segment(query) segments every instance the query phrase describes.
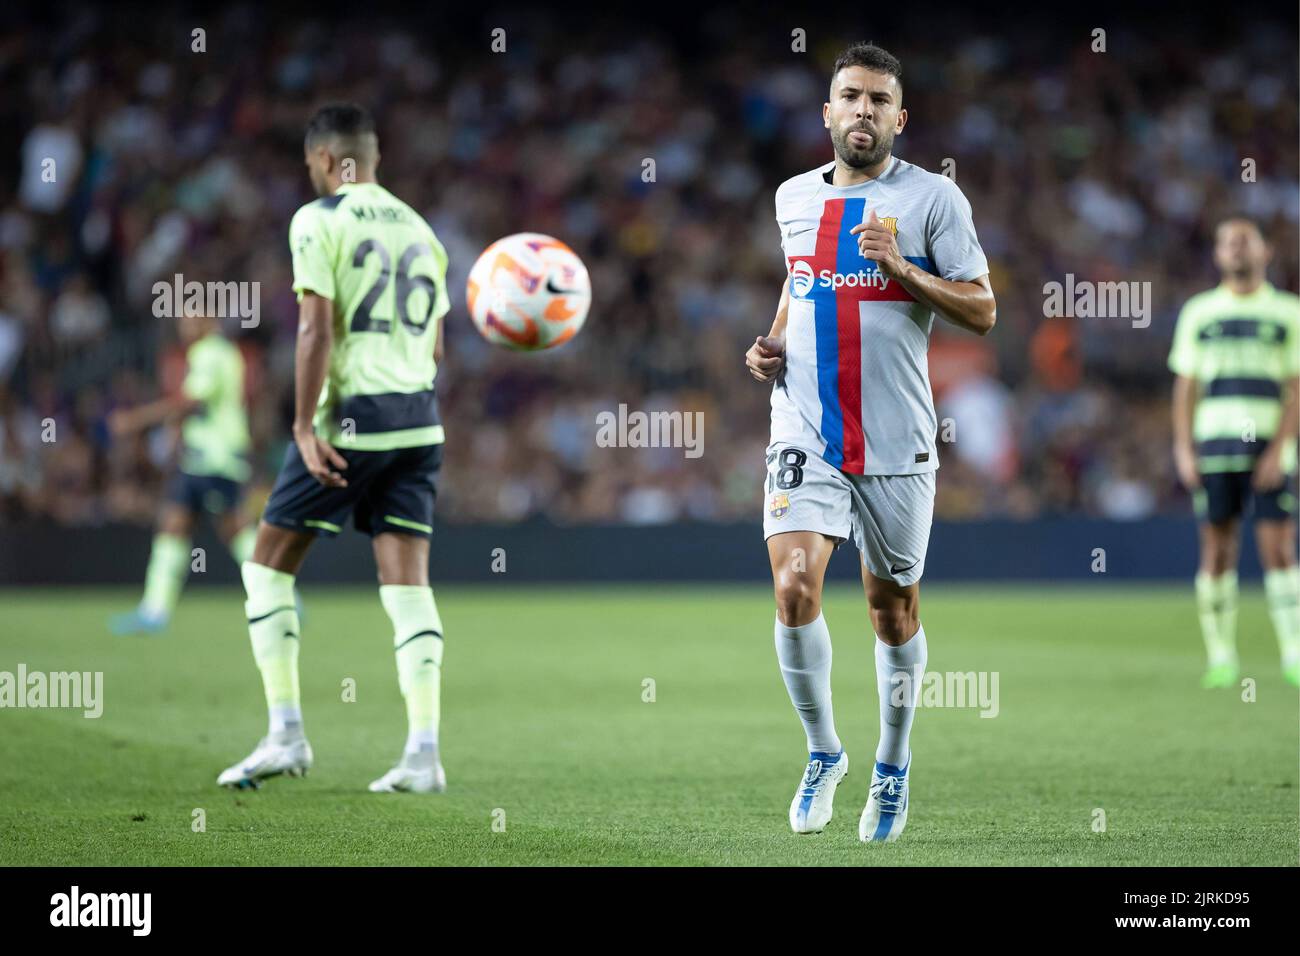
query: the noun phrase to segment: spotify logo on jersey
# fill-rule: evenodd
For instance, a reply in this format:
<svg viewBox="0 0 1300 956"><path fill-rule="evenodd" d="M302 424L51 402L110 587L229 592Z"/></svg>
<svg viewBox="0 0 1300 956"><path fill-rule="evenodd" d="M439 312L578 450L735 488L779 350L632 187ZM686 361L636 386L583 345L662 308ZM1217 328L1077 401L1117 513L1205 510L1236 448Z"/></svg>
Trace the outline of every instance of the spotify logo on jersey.
<svg viewBox="0 0 1300 956"><path fill-rule="evenodd" d="M814 282L814 273L812 267L805 261L797 261L792 265L790 273L790 287L792 294L798 297L805 297L811 289Z"/></svg>

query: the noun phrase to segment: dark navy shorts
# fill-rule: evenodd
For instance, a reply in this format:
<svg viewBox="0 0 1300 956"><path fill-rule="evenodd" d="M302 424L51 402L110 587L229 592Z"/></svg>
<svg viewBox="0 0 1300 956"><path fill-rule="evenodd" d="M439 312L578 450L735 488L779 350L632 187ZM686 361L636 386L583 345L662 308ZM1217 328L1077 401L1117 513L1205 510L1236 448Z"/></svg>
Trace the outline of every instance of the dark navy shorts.
<svg viewBox="0 0 1300 956"><path fill-rule="evenodd" d="M436 491L435 477L442 461L442 444L384 451L337 450L349 464L342 474L349 484L344 488L324 487L307 471L295 443L290 442L282 468L266 505L263 520L280 528L337 536L351 513L356 530L372 535L389 532L431 536Z"/></svg>
<svg viewBox="0 0 1300 956"><path fill-rule="evenodd" d="M177 470L168 483L165 494L166 500L179 504L193 513L223 514L236 510L242 499L243 487L240 483L226 477L193 475Z"/></svg>
<svg viewBox="0 0 1300 956"><path fill-rule="evenodd" d="M1213 524L1220 524L1247 514L1249 508L1253 505L1252 516L1254 520L1286 520L1295 517L1297 506L1296 475L1287 476L1282 487L1258 495L1252 490L1252 472L1221 472L1201 475L1202 488L1194 494L1194 503L1198 519Z"/></svg>

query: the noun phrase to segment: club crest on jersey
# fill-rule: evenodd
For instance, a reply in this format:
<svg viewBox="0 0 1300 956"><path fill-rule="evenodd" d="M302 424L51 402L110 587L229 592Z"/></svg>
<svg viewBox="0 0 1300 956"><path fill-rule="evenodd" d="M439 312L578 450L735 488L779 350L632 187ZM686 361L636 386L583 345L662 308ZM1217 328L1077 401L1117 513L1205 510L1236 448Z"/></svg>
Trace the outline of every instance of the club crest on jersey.
<svg viewBox="0 0 1300 956"><path fill-rule="evenodd" d="M897 217L886 217L880 218L880 222L887 228L888 228L896 238L898 234Z"/></svg>
<svg viewBox="0 0 1300 956"><path fill-rule="evenodd" d="M774 519L779 519L784 517L790 510L790 506L788 494L784 493L777 493L772 495L769 506L769 515Z"/></svg>

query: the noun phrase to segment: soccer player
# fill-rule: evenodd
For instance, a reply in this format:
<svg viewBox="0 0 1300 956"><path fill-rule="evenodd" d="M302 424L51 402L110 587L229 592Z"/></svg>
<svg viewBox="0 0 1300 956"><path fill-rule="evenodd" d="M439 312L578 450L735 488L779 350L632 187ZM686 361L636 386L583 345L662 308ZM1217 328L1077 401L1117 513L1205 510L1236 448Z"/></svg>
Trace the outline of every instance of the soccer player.
<svg viewBox="0 0 1300 956"><path fill-rule="evenodd" d="M1201 682L1207 688L1234 686L1238 678L1236 639L1238 589L1239 519L1251 511L1269 611L1279 644L1283 673L1289 682L1300 685L1300 576L1296 556L1296 439L1300 416L1300 297L1274 288L1265 278L1272 251L1257 226L1247 218L1231 217L1216 226L1214 259L1222 278L1220 285L1190 298L1179 315L1168 362L1175 379L1172 404L1175 464L1181 481L1191 491L1199 524L1200 560L1194 588L1209 666Z"/></svg>
<svg viewBox="0 0 1300 956"><path fill-rule="evenodd" d="M152 544L143 597L136 610L111 619L110 628L116 634L152 633L165 629L191 567L191 537L197 518L206 513L214 518L216 529L237 563L250 558L256 531L241 510L242 489L251 472L247 457L250 441L244 401L244 361L238 348L221 334L219 318L189 309L178 319L181 338L187 348L187 370L180 395L163 398L146 405L114 413L109 420L110 431L120 438L165 423L181 422L181 451L177 469L170 480Z"/></svg>
<svg viewBox="0 0 1300 956"><path fill-rule="evenodd" d="M304 151L309 178L320 198L298 209L288 231L299 307L293 439L259 525L253 557L242 566L249 631L269 710L269 731L248 757L219 774L220 785L244 787L276 774L301 775L312 765L312 752L304 734L298 680L299 622L293 599L295 578L315 537L337 535L350 514L357 529L370 535L378 570L380 600L392 623L399 684L404 697L410 730L398 764L370 785L370 791L442 791L446 781L438 750L440 671L443 654L443 628L428 580L429 540L444 436L433 388L441 344L440 322L447 309L445 249L420 215L377 183L378 143L372 118L359 106L335 103L319 109L307 127Z"/></svg>
<svg viewBox="0 0 1300 956"><path fill-rule="evenodd" d="M789 823L796 833L820 832L831 819L833 796L849 762L835 729L831 700L831 640L821 606L824 573L831 554L851 533L861 554L861 571L873 630L881 732L858 837L865 842L897 840L908 815L909 736L926 661L926 637L919 620L919 590L932 518L936 467L936 424L926 359L934 313L981 336L995 325L995 303L968 203L953 181L892 156L894 139L907 125L900 62L873 44L854 44L836 60L823 116L836 159L784 182L776 192L775 209L788 271L772 327L746 353L746 363L756 380L773 383L764 524L776 598L775 643L780 670L807 737L809 762L790 808Z"/></svg>

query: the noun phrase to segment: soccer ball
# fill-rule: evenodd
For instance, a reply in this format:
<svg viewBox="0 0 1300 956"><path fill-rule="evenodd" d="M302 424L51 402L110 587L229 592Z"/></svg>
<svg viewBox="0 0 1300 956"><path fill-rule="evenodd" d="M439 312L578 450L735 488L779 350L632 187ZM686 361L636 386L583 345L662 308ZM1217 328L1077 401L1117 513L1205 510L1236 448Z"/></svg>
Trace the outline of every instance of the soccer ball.
<svg viewBox="0 0 1300 956"><path fill-rule="evenodd" d="M567 342L582 328L590 306L591 292L588 271L580 259L566 244L546 235L535 233L517 233L494 242L479 257L470 272L467 285L467 303L473 321L479 332L491 343L515 350L532 351L553 348Z"/></svg>

